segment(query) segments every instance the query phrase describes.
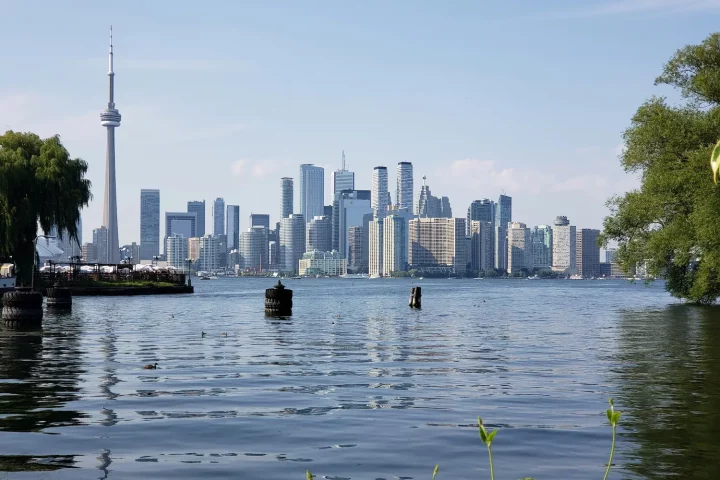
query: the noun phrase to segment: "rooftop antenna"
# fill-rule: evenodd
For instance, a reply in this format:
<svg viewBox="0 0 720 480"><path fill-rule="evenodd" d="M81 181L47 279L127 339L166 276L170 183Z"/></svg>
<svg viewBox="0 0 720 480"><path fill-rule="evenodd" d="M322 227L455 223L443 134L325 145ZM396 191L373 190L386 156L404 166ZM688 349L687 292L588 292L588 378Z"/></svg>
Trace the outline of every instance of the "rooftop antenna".
<svg viewBox="0 0 720 480"><path fill-rule="evenodd" d="M346 169L346 163L344 150L342 150L342 170L345 171Z"/></svg>

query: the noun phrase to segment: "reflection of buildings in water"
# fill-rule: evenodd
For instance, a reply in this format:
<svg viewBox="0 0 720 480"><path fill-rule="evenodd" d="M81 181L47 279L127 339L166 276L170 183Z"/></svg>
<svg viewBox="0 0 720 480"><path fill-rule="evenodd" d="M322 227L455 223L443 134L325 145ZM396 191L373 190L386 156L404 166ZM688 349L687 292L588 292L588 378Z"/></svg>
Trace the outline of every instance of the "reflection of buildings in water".
<svg viewBox="0 0 720 480"><path fill-rule="evenodd" d="M103 472L103 477L97 477L101 480L107 479L109 474L109 470L108 468L112 462L110 455L110 450L103 449L101 453L97 458L99 462L99 464L97 468Z"/></svg>
<svg viewBox="0 0 720 480"><path fill-rule="evenodd" d="M104 366L103 370L104 374L100 378L99 390L103 396L111 402L120 395L110 389L120 381L116 376L115 361L117 350L116 343L117 337L109 320L106 323L106 331L104 336L101 341L101 348L104 358ZM103 417L101 424L104 426L113 426L118 422L117 416L112 408L105 406L100 412Z"/></svg>
<svg viewBox="0 0 720 480"><path fill-rule="evenodd" d="M720 458L717 454L720 435L720 336L720 312L716 308L685 305L672 305L661 311L632 311L622 312L619 325L617 362L619 366L608 373L619 392L615 406L624 413L619 422L630 445L627 449L625 469L645 478L674 476L691 479L714 479L720 471Z"/></svg>
<svg viewBox="0 0 720 480"><path fill-rule="evenodd" d="M79 344L79 330L77 321L68 316L62 324L46 321L43 330L25 332L7 329L0 330L0 376L5 379L17 381L0 383L0 410L7 415L0 418L0 430L21 432L38 431L53 427L78 425L82 416L80 412L64 408L69 403L78 399L79 389L78 384L81 371L82 354Z"/></svg>

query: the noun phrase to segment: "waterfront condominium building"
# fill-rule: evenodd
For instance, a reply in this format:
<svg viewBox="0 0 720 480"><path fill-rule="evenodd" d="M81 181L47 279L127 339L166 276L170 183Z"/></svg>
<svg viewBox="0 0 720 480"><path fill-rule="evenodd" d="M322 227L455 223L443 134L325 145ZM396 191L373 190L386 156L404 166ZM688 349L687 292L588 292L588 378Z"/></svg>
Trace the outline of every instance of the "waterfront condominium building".
<svg viewBox="0 0 720 480"><path fill-rule="evenodd" d="M347 170L345 160L345 155L343 150L342 155L342 168L331 173L332 196L334 197L337 193L348 190L350 191L354 190L354 172Z"/></svg>
<svg viewBox="0 0 720 480"><path fill-rule="evenodd" d="M552 227L547 225L537 225L531 231L531 236L533 263L535 268L539 268L550 269L552 266L552 258L553 244Z"/></svg>
<svg viewBox="0 0 720 480"><path fill-rule="evenodd" d="M507 228L495 224L493 238L494 262L494 268L500 270L506 270L507 266L507 254L508 250L507 245Z"/></svg>
<svg viewBox="0 0 720 480"><path fill-rule="evenodd" d="M197 214L194 212L165 212L165 239L173 234L178 234L182 235L186 238L196 237Z"/></svg>
<svg viewBox="0 0 720 480"><path fill-rule="evenodd" d="M96 257L96 262L101 264L105 264L109 262L108 251L108 231L107 227L103 226L93 230L93 242L91 242L95 245ZM118 254L119 257L119 251Z"/></svg>
<svg viewBox="0 0 720 480"><path fill-rule="evenodd" d="M512 197L504 195L500 195L498 201L497 205L495 207L495 226L501 226L507 230L508 223L512 222Z"/></svg>
<svg viewBox="0 0 720 480"><path fill-rule="evenodd" d="M396 198L395 205L397 209L407 208L410 212L414 212L413 199L413 166L411 162L399 162L397 166L396 175Z"/></svg>
<svg viewBox="0 0 720 480"><path fill-rule="evenodd" d="M486 198L479 200L474 200L468 208L466 219L466 227L468 230L468 234L470 235L471 226L473 221L478 221L494 223L493 206L494 202Z"/></svg>
<svg viewBox="0 0 720 480"><path fill-rule="evenodd" d="M408 219L398 214L389 214L383 221L383 276L390 276L393 272L406 271L408 264Z"/></svg>
<svg viewBox="0 0 720 480"><path fill-rule="evenodd" d="M479 272L485 272L492 271L494 266L493 243L493 237L494 229L491 221L483 221L473 220L471 223L471 270Z"/></svg>
<svg viewBox="0 0 720 480"><path fill-rule="evenodd" d="M201 237L205 236L206 228L206 207L204 199L203 201L191 201L187 202L187 212L192 214L192 212L196 213L196 236Z"/></svg>
<svg viewBox="0 0 720 480"><path fill-rule="evenodd" d="M299 260L305 251L305 231L306 225L303 215L292 214L281 220L280 237L280 250L279 254L280 264L280 270L286 272L297 272Z"/></svg>
<svg viewBox="0 0 720 480"><path fill-rule="evenodd" d="M211 235L207 235L199 239L199 247L198 270L210 272L220 268L219 258L220 244L220 240L218 237Z"/></svg>
<svg viewBox="0 0 720 480"><path fill-rule="evenodd" d="M576 262L576 227L571 225L566 216L558 216L555 220L552 229L553 252L552 253L552 267L553 271L559 272L572 275L577 273Z"/></svg>
<svg viewBox="0 0 720 480"><path fill-rule="evenodd" d="M187 264L186 260L189 258L188 245L188 239L180 234L173 234L166 238L165 250L167 259L167 264L179 270L187 270Z"/></svg>
<svg viewBox="0 0 720 480"><path fill-rule="evenodd" d="M468 251L465 233L465 219L457 218L417 218L409 221L409 263L411 268L434 267L446 267L456 274L466 274L467 266L467 255Z"/></svg>
<svg viewBox="0 0 720 480"><path fill-rule="evenodd" d="M387 168L383 166L378 166L373 169L371 198L371 204L375 218L383 218L386 216L388 208L388 179Z"/></svg>
<svg viewBox="0 0 720 480"><path fill-rule="evenodd" d="M304 253L299 262L299 275L303 276L310 275L317 275L338 276L347 274L347 260L336 251L322 251L314 250Z"/></svg>
<svg viewBox="0 0 720 480"><path fill-rule="evenodd" d="M250 223L249 227L253 227L258 226L265 228L270 236L270 214L258 214L250 213Z"/></svg>
<svg viewBox="0 0 720 480"><path fill-rule="evenodd" d="M156 189L142 189L140 201L140 260L152 260L153 256L160 255L160 191Z"/></svg>
<svg viewBox="0 0 720 480"><path fill-rule="evenodd" d="M315 216L306 226L306 251L311 251L315 250L324 252L333 250L331 244L332 242L331 234L332 226L330 218L323 216Z"/></svg>
<svg viewBox="0 0 720 480"><path fill-rule="evenodd" d="M285 218L293 213L293 207L294 183L293 178L287 177L283 177L281 180L281 218Z"/></svg>
<svg viewBox="0 0 720 480"><path fill-rule="evenodd" d="M240 207L237 205L227 205L226 227L227 229L227 251L235 250L239 248L240 226Z"/></svg>
<svg viewBox="0 0 720 480"><path fill-rule="evenodd" d="M576 246L576 265L578 274L585 278L597 277L600 276L600 248L598 244L598 239L600 231L596 229L577 229Z"/></svg>
<svg viewBox="0 0 720 480"><path fill-rule="evenodd" d="M225 203L224 199L219 197L213 203L212 216L213 214L213 234L217 236L218 235L225 235Z"/></svg>
<svg viewBox="0 0 720 480"><path fill-rule="evenodd" d="M530 230L524 223L516 222L510 222L508 226L508 261L507 270L508 274L514 274L522 272L524 269L527 274L531 274L533 270L533 266L532 247L530 235Z"/></svg>
<svg viewBox="0 0 720 480"><path fill-rule="evenodd" d="M314 216L322 216L324 211L324 169L311 164L302 164L300 167L300 193L299 197L300 203L300 211L307 224Z"/></svg>
<svg viewBox="0 0 720 480"><path fill-rule="evenodd" d="M369 222L369 277L379 277L383 276L383 252L383 218L375 218Z"/></svg>
<svg viewBox="0 0 720 480"><path fill-rule="evenodd" d="M365 238L362 226L353 226L348 229L347 253L348 267L354 272L364 271L367 267L367 263L363 261L365 245L364 238Z"/></svg>
<svg viewBox="0 0 720 480"><path fill-rule="evenodd" d="M257 271L266 270L270 262L268 249L267 230L262 226L253 226L241 234L240 243L240 264L243 269Z"/></svg>

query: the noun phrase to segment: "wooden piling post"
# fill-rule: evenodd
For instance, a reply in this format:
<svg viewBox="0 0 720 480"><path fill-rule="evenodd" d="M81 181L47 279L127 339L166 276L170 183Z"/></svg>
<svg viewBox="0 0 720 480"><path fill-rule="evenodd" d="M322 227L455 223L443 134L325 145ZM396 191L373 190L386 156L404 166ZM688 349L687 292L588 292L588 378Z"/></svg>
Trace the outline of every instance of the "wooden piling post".
<svg viewBox="0 0 720 480"><path fill-rule="evenodd" d="M421 308L421 287L413 287L411 291L411 295L409 305L412 308Z"/></svg>

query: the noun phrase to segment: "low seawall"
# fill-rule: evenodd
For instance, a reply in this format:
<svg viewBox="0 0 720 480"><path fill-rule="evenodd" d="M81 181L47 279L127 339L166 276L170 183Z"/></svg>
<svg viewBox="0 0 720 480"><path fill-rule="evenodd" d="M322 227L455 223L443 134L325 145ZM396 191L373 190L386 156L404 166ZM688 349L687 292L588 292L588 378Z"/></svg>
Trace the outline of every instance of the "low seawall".
<svg viewBox="0 0 720 480"><path fill-rule="evenodd" d="M169 286L149 286L127 287L112 287L108 286L96 287L84 287L67 285L66 287L71 291L73 296L124 296L147 295L185 294L194 293L194 287L185 285Z"/></svg>

